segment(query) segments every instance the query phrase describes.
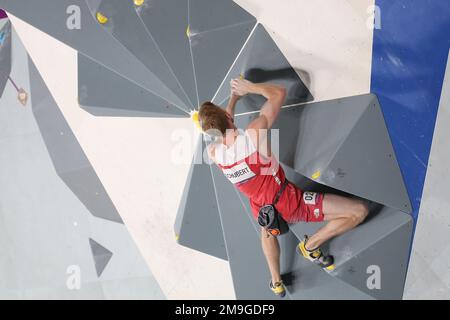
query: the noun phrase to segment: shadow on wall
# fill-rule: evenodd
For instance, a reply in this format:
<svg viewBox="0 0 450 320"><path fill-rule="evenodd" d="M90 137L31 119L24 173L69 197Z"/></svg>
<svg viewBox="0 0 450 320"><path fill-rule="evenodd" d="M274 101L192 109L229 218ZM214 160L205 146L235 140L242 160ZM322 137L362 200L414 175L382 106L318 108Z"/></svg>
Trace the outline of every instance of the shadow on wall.
<svg viewBox="0 0 450 320"><path fill-rule="evenodd" d="M287 95L285 105L296 104L315 100L308 88L311 82L309 73L303 70L288 68L269 70L258 68L253 68L246 71L244 75L244 78L255 83L272 82L285 86L287 89ZM249 108L255 110L259 110L265 101L264 97L257 95L251 94L244 97L241 101ZM299 74L302 74L302 77L306 83L299 81Z"/></svg>

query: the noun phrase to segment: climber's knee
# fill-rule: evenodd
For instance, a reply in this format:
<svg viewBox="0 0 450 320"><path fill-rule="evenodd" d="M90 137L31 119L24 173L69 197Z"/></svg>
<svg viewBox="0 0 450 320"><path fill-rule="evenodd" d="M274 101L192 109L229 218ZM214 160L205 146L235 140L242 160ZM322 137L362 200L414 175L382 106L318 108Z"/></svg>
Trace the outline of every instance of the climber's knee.
<svg viewBox="0 0 450 320"><path fill-rule="evenodd" d="M369 208L367 203L361 200L355 200L355 202L353 206L352 205L352 210L350 216L350 218L355 226L361 224L366 218L369 212Z"/></svg>

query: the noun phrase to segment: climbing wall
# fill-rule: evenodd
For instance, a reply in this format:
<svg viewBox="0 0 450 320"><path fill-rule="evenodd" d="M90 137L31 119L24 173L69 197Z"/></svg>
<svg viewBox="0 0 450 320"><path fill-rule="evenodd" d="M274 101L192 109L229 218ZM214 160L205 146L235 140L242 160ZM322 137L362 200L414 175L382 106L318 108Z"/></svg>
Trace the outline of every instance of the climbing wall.
<svg viewBox="0 0 450 320"><path fill-rule="evenodd" d="M326 248L336 256L336 270L327 273L301 258L294 250L300 238L317 230L322 224L298 224L290 226L290 232L280 238L282 250L282 269L288 291L287 297L293 299L400 299L403 294L413 227L411 212L418 208L410 203L411 184L406 185L401 167L405 162L398 156L401 140L392 138L391 116L395 109L386 109L395 98L387 99L375 72L375 94L365 93L316 101L316 91L298 68L294 68L273 37L269 27L231 0L156 0L148 1L94 0L78 1L76 7L80 14L82 28L76 30L65 28L67 15L53 15L43 8L52 8L51 12L66 12L74 3L68 0L52 1L0 0L1 7L77 51L78 67L78 107L97 117L169 118L186 122L199 104L207 100L225 106L229 98L231 79L241 77L257 82L274 82L286 87L288 93L285 105L274 127L279 130L278 156L290 180L303 189L340 194L370 200L370 215L366 222L354 230L329 242ZM204 151L207 143L201 135L195 142L190 169L185 180L179 182L184 186L175 221L175 239L180 245L226 261L229 265L236 297L240 299L272 299L272 293L268 289L269 273L260 247L259 228L250 213L248 201L232 187L215 166L205 162ZM57 103L45 89L45 83L30 60L30 92L33 99L33 113L57 175L93 216L115 222L123 223L120 214L57 107ZM249 94L238 102L236 124L243 128L256 118L264 98ZM98 277L115 255L91 238L89 243ZM374 290L367 283L371 270L384 270L381 289ZM7 33L8 24L0 29L6 33L0 55L2 66L9 53ZM8 69L0 74L0 89L6 85Z"/></svg>
<svg viewBox="0 0 450 320"><path fill-rule="evenodd" d="M14 27L7 18L0 22L8 31L8 36L0 47L2 53L9 45L9 60L1 60L1 70L8 71L4 91L0 100L0 177L1 209L0 244L3 249L0 261L0 274L8 274L8 280L0 283L0 298L8 299L164 299L164 295L129 234L117 209L71 127Z"/></svg>

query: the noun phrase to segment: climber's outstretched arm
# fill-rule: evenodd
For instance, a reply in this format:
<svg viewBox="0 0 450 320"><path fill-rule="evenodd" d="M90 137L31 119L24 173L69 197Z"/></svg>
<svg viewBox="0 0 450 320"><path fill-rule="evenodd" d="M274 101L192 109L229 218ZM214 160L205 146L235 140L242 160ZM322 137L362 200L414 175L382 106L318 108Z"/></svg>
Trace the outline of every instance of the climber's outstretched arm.
<svg viewBox="0 0 450 320"><path fill-rule="evenodd" d="M230 115L233 120L234 120L235 108L237 103L240 98L240 96L235 94L232 92L230 97L229 102L226 108L227 113Z"/></svg>
<svg viewBox="0 0 450 320"><path fill-rule="evenodd" d="M275 121L284 102L286 94L286 89L283 87L275 84L267 83L253 83L244 79L233 79L231 83L232 91L241 96L251 93L254 94L258 94L264 96L267 100L262 107L260 113L260 117L255 120L248 126L254 129L270 129Z"/></svg>
<svg viewBox="0 0 450 320"><path fill-rule="evenodd" d="M286 96L286 89L283 87L275 84L265 83L253 83L244 79L234 79L231 83L232 91L241 96L251 93L255 94L259 94L265 97L267 100L263 105L260 111L260 115L249 124L247 130L254 143L257 147L259 152L264 155L270 156L271 152L267 137L267 130L270 129L277 118Z"/></svg>

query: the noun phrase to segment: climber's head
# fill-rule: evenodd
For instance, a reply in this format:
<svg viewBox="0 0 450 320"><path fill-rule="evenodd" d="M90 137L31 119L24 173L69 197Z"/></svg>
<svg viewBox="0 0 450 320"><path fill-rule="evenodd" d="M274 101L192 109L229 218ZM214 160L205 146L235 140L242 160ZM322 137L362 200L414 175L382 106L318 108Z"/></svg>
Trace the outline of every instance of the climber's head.
<svg viewBox="0 0 450 320"><path fill-rule="evenodd" d="M225 138L228 133L233 133L236 128L233 121L232 117L222 108L216 105L211 102L204 102L201 106L198 114L200 125L203 131L211 135L216 136L221 136Z"/></svg>

